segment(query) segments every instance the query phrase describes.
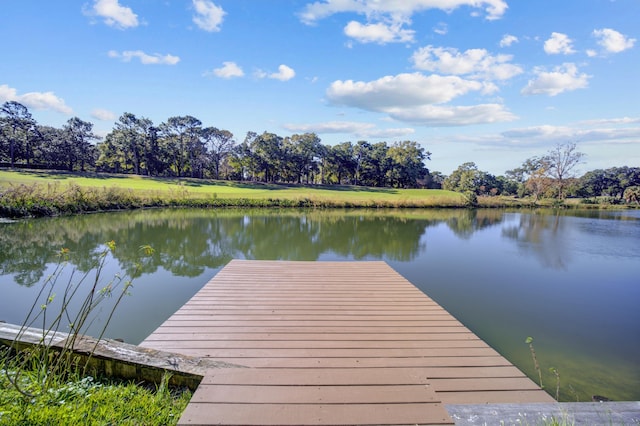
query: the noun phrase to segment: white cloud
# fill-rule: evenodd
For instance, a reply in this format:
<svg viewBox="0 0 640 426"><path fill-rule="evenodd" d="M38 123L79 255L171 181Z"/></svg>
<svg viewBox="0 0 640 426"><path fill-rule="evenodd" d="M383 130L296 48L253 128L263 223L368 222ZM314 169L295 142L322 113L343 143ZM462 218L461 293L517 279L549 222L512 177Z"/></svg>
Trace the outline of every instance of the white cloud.
<svg viewBox="0 0 640 426"><path fill-rule="evenodd" d="M602 119L586 120L579 123L581 125L595 125L610 124L619 125L636 124L640 124L640 117L622 117L620 118Z"/></svg>
<svg viewBox="0 0 640 426"><path fill-rule="evenodd" d="M348 105L370 110L381 110L395 105L416 106L427 104L434 104L447 102L470 91L479 91L483 89L483 85L477 81L465 80L456 76L444 76L434 75L426 76L420 73L409 74L405 73L394 76L386 76L372 82L356 82L352 80L342 81L338 80L332 83L327 91L327 95L330 101L336 104Z"/></svg>
<svg viewBox="0 0 640 426"><path fill-rule="evenodd" d="M537 95L542 94L551 96L555 96L566 91L571 91L588 87L588 79L591 77L584 73L579 74L577 66L572 63L566 63L560 66L555 67L553 71L548 72L543 68L537 68L533 70L536 75L535 79L529 81L526 87L522 89L521 93L527 95Z"/></svg>
<svg viewBox="0 0 640 426"><path fill-rule="evenodd" d="M569 54L576 53L572 46L572 41L567 35L562 33L552 32L551 37L545 41L544 46L544 51L548 54Z"/></svg>
<svg viewBox="0 0 640 426"><path fill-rule="evenodd" d="M223 18L226 13L223 9L212 2L208 0L193 0L192 2L196 12L196 14L193 18L193 22L201 29L210 32L216 32L220 31L220 25L222 24Z"/></svg>
<svg viewBox="0 0 640 426"><path fill-rule="evenodd" d="M18 102L29 108L40 110L52 110L69 115L73 112L71 108L65 104L65 101L54 94L54 92L30 92L22 95L18 95L17 90L6 85L0 85L0 103L11 101Z"/></svg>
<svg viewBox="0 0 640 426"><path fill-rule="evenodd" d="M388 25L383 23L369 24L364 24L354 21L350 21L344 29L346 35L363 43L367 43L372 42L382 44L397 42L412 42L415 31L403 29L400 24L396 24Z"/></svg>
<svg viewBox="0 0 640 426"><path fill-rule="evenodd" d="M93 7L85 14L102 17L107 25L122 29L137 27L139 23L137 15L133 12L131 8L120 5L118 0L95 0Z"/></svg>
<svg viewBox="0 0 640 426"><path fill-rule="evenodd" d="M566 137L569 135L573 134L574 130L569 127L563 126L542 125L538 126L534 126L509 130L501 133L505 137L514 139L531 138L539 138Z"/></svg>
<svg viewBox="0 0 640 426"><path fill-rule="evenodd" d="M469 75L470 78L482 78L492 80L507 80L523 72L522 68L516 65L508 63L513 57L510 55L501 54L494 56L490 55L485 49L470 49L461 53L456 48L450 48L434 47L430 45L417 50L413 55L412 59L417 69L456 75Z"/></svg>
<svg viewBox="0 0 640 426"><path fill-rule="evenodd" d="M425 105L413 108L406 108L400 107L390 108L386 111L393 119L422 125L443 127L452 126L458 126L504 122L516 120L517 116L505 109L503 105L497 104L479 104L481 105L463 106L453 106Z"/></svg>
<svg viewBox="0 0 640 426"><path fill-rule="evenodd" d="M414 128L397 128L379 129L375 124L359 122L337 121L307 124L287 124L282 127L294 132L307 132L320 134L337 133L352 134L359 137L386 138L392 138L401 137L415 133Z"/></svg>
<svg viewBox="0 0 640 426"><path fill-rule="evenodd" d="M241 67L234 62L226 61L228 62L223 62L223 66L215 69L211 72L205 72L204 74L205 76L214 75L218 77L227 79L240 77L244 77L244 72Z"/></svg>
<svg viewBox="0 0 640 426"><path fill-rule="evenodd" d="M631 48L634 46L636 39L629 38L617 31L607 28L593 31L593 36L598 39L598 44L604 48L607 53L618 53Z"/></svg>
<svg viewBox="0 0 640 426"><path fill-rule="evenodd" d="M387 76L371 82L334 81L327 90L327 98L334 104L359 108L365 110L385 113L395 120L434 126L452 126L513 120L515 116L497 104L489 104L470 106L439 106L471 91L484 92L491 91L492 86L477 81L467 80L454 76L424 75L420 73Z"/></svg>
<svg viewBox="0 0 640 426"><path fill-rule="evenodd" d="M283 64L278 67L278 72L274 73L268 75L268 77L272 79L276 79L282 81L287 81L295 77L295 71L291 68L286 65Z"/></svg>
<svg viewBox="0 0 640 426"><path fill-rule="evenodd" d="M505 34L500 41L499 44L500 47L508 47L512 45L513 43L517 43L519 41L517 37L509 34Z"/></svg>
<svg viewBox="0 0 640 426"><path fill-rule="evenodd" d="M563 143L569 140L577 140L581 143L595 143L603 145L620 144L637 144L640 137L640 127L605 127L585 128L585 122L564 126L559 126L545 125L514 129L501 133L501 136L505 138L510 143L514 143L526 141L531 144L552 143ZM610 120L595 120L590 124L618 124L616 123L611 123Z"/></svg>
<svg viewBox="0 0 640 426"><path fill-rule="evenodd" d="M299 16L304 23L313 24L319 20L338 13L356 13L377 19L384 18L396 21L406 21L415 13L431 9L439 9L449 12L463 6L485 10L487 19L491 20L501 18L508 7L506 1L501 0L385 0L320 0L313 3L308 3Z"/></svg>
<svg viewBox="0 0 640 426"><path fill-rule="evenodd" d="M360 0L319 0L312 3L308 3L299 15L302 22L311 25L322 19L338 13L354 13L365 16L367 20L366 25L352 20L345 28L343 32L347 35L363 43L374 42L383 44L393 42L413 42L415 31L403 28L411 23L411 18L416 13L432 9L437 9L449 12L464 6L476 9L485 9L487 20L500 19L508 7L505 0ZM433 30L440 35L446 34L448 30L446 24L441 23Z"/></svg>
<svg viewBox="0 0 640 426"><path fill-rule="evenodd" d="M119 52L112 50L108 52L108 56L112 58L118 58L125 62L130 62L134 58L138 58L142 64L148 65L151 64L156 64L173 65L177 64L180 60L180 57L168 54L166 55L156 54L150 55L140 50Z"/></svg>
<svg viewBox="0 0 640 426"><path fill-rule="evenodd" d="M94 109L91 113L92 117L102 121L111 121L116 119L117 118L116 114L108 110L97 108L99 109Z"/></svg>

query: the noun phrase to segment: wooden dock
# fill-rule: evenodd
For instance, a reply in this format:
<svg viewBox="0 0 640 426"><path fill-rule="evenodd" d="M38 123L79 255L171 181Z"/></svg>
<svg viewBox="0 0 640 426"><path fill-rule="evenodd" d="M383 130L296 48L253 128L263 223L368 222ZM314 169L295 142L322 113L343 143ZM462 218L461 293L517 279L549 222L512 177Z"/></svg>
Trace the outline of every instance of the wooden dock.
<svg viewBox="0 0 640 426"><path fill-rule="evenodd" d="M445 404L464 404L553 402L552 398L521 372L427 296L383 262L309 262L233 260L180 309L143 342L142 346L250 367L213 369L204 376L179 424L274 425L387 424L453 424Z"/></svg>

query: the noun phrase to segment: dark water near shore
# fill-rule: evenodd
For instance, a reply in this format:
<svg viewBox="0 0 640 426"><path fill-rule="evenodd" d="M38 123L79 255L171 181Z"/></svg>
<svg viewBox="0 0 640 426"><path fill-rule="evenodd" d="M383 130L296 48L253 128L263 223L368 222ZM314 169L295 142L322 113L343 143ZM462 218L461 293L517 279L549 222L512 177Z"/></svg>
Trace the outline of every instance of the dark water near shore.
<svg viewBox="0 0 640 426"><path fill-rule="evenodd" d="M55 271L59 249L69 248L69 262L56 282L55 299L46 310L50 321L62 301L65 285L91 270L106 241L116 241L116 252L108 255L99 286L105 286L116 274L133 277L133 285L111 322L105 335L138 344L187 300L232 258L275 260L384 260L525 372L537 378L525 339L532 335L547 389L555 389L555 377L548 371L552 366L560 372L563 400L589 401L594 393L618 400L640 400L640 211L511 212L502 210L397 210L387 211L337 210L315 211L269 210L148 210L0 223L0 320L21 324L46 279ZM97 335L117 292L101 306L99 317L88 332ZM156 250L152 256L144 257L140 247L148 244ZM93 280L91 272L83 286Z"/></svg>

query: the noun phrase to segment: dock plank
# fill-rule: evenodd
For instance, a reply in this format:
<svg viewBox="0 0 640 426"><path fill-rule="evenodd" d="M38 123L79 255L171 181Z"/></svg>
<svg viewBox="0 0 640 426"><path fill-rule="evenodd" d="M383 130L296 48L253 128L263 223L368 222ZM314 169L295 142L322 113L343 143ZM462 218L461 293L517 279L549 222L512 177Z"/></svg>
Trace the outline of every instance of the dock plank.
<svg viewBox="0 0 640 426"><path fill-rule="evenodd" d="M340 425L347 424L370 425L450 425L454 424L442 404L438 403L369 404L222 404L197 403L188 405L180 421L181 424L206 424L247 425L247 419L257 419L260 425L289 425L293 426L312 425Z"/></svg>
<svg viewBox="0 0 640 426"><path fill-rule="evenodd" d="M368 424L454 424L443 405L448 403L469 404L527 402L549 402L554 401L522 373L444 309L383 262L310 262L233 260L182 307L141 344L147 347L213 359L251 368L217 369L206 374L180 420L180 424L289 424L293 425Z"/></svg>

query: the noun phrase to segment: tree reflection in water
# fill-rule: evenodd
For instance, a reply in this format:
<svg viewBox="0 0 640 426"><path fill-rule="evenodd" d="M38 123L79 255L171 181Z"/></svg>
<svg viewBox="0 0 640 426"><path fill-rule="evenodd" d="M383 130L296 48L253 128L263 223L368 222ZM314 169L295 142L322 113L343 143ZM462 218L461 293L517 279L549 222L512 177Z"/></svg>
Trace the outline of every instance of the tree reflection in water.
<svg viewBox="0 0 640 426"><path fill-rule="evenodd" d="M233 258L276 260L317 260L324 254L332 253L341 257L358 260L370 258L409 261L426 248L421 238L427 228L445 222L460 237L467 238L476 230L500 222L501 215L496 211L481 212L469 210L388 211L338 210L317 211L265 210L149 210L32 220L0 225L0 275L14 274L14 281L23 286L31 286L43 279L47 265L56 262L56 254L62 247L70 250L69 263L82 273L91 270L104 242L114 240L118 248L114 255L121 270L135 278L140 275L154 273L161 267L177 276L192 277L199 276L207 268L219 268ZM141 258L139 249L144 243L156 249L153 256Z"/></svg>
<svg viewBox="0 0 640 426"><path fill-rule="evenodd" d="M566 270L568 264L571 260L570 249L568 243L570 239L570 227L565 226L565 218L556 213L552 215L540 214L521 215L517 225L504 227L502 231L503 236L507 237L516 241L519 249L525 254L535 256L540 262L542 266L555 269Z"/></svg>

